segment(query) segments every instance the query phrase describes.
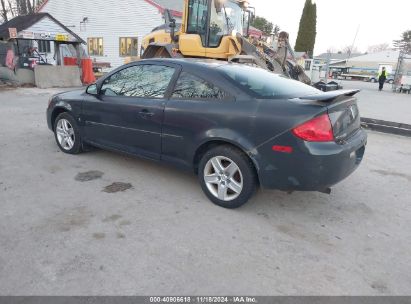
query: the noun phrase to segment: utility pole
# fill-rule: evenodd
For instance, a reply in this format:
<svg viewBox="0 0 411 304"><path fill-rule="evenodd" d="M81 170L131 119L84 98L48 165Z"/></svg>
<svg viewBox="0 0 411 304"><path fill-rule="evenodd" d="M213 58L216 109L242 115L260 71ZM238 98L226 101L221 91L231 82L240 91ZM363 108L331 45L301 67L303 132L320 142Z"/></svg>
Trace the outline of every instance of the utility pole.
<svg viewBox="0 0 411 304"><path fill-rule="evenodd" d="M326 72L325 79L325 83L328 84L329 71L330 67L331 57L331 52L328 52L327 57L326 65L325 74Z"/></svg>

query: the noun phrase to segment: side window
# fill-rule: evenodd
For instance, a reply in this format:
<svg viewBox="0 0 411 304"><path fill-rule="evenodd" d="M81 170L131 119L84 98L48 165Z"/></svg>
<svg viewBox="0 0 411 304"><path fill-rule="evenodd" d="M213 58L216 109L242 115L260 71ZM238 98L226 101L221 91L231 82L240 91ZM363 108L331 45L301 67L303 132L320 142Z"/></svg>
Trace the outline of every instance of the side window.
<svg viewBox="0 0 411 304"><path fill-rule="evenodd" d="M205 40L207 29L207 23L208 13L207 15L208 7L208 0L189 0L189 11L187 29L187 33L200 34L203 45L205 45Z"/></svg>
<svg viewBox="0 0 411 304"><path fill-rule="evenodd" d="M164 98L164 96L175 71L175 69L171 67L156 65L137 65L122 70L114 74L104 81L101 90L101 94L108 96L121 96L134 97L157 98Z"/></svg>
<svg viewBox="0 0 411 304"><path fill-rule="evenodd" d="M181 99L214 99L218 100L227 99L229 95L214 85L193 75L186 72L182 72L178 80L173 93L172 98Z"/></svg>

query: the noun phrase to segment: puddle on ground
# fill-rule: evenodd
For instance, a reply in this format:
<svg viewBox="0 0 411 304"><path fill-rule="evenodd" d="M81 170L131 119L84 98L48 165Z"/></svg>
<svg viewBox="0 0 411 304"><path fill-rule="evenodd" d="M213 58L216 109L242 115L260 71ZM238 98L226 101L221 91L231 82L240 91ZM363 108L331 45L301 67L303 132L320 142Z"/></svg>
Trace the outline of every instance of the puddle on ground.
<svg viewBox="0 0 411 304"><path fill-rule="evenodd" d="M104 174L103 172L99 171L89 171L87 172L79 173L75 176L75 180L81 182L85 182L95 180L101 178Z"/></svg>
<svg viewBox="0 0 411 304"><path fill-rule="evenodd" d="M113 215L109 217L107 217L101 222L106 222L115 221L121 218L123 216L116 214Z"/></svg>
<svg viewBox="0 0 411 304"><path fill-rule="evenodd" d="M106 233L95 233L93 234L93 238L94 238L98 240L104 239L106 235L104 234Z"/></svg>
<svg viewBox="0 0 411 304"><path fill-rule="evenodd" d="M123 192L132 188L132 184L128 183L116 182L112 184L105 187L102 191L108 193L112 193Z"/></svg>
<svg viewBox="0 0 411 304"><path fill-rule="evenodd" d="M383 176L389 176L398 177L406 179L411 182L411 176L406 174L400 173L394 171L384 170L371 170L371 171L379 174Z"/></svg>
<svg viewBox="0 0 411 304"><path fill-rule="evenodd" d="M126 226L131 225L131 222L127 220L123 220L118 224L121 226Z"/></svg>

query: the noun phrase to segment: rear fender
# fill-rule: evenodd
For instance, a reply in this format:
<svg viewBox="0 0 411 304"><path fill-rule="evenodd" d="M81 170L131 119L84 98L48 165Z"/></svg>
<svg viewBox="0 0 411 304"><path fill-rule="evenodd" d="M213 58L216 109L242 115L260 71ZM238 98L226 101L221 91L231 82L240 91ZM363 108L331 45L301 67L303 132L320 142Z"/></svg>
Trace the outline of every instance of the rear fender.
<svg viewBox="0 0 411 304"><path fill-rule="evenodd" d="M213 142L217 142L226 143L236 147L246 154L252 161L258 173L259 171L258 161L260 157L258 153L257 149L255 149L255 145L235 131L227 129L211 129L201 136L199 140L195 151L192 157L194 161L197 151L206 145Z"/></svg>

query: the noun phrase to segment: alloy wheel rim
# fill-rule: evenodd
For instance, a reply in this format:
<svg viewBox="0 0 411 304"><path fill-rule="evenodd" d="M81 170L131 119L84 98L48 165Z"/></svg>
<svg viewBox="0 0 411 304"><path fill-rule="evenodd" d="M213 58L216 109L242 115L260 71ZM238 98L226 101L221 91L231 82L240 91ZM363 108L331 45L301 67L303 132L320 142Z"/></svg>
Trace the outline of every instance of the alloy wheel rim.
<svg viewBox="0 0 411 304"><path fill-rule="evenodd" d="M231 201L236 199L241 194L243 187L243 177L240 169L236 163L232 160L226 157L221 156L217 156L210 159L205 166L203 175L205 183L208 189L213 196L223 201Z"/></svg>
<svg viewBox="0 0 411 304"><path fill-rule="evenodd" d="M56 129L57 139L61 147L65 150L70 150L73 148L75 141L75 137L74 130L72 126L68 120L64 119L60 119L57 124Z"/></svg>

